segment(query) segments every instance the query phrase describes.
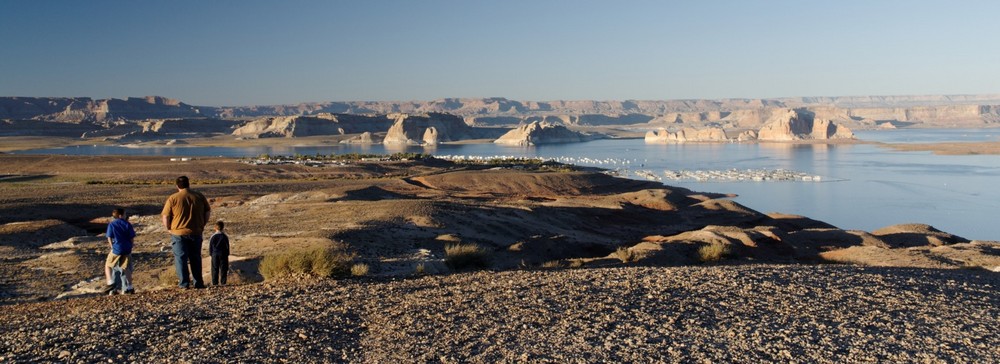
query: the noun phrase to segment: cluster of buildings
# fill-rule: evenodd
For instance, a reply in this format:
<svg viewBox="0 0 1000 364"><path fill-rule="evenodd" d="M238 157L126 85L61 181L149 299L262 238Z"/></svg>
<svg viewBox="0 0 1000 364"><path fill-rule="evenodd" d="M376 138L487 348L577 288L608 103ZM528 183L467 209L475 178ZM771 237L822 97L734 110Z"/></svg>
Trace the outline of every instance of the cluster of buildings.
<svg viewBox="0 0 1000 364"><path fill-rule="evenodd" d="M735 168L726 170L665 170L664 174L667 179L676 181L723 182L756 181L756 182L769 181L792 181L823 182L823 177L816 175L811 175L806 173L782 169L750 169L740 170Z"/></svg>

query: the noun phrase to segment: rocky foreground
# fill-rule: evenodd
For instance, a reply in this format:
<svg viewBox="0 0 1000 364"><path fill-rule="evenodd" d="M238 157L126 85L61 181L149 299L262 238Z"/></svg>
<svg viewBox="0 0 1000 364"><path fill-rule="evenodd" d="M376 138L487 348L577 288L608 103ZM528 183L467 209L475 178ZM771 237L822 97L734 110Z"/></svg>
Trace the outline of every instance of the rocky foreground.
<svg viewBox="0 0 1000 364"><path fill-rule="evenodd" d="M0 361L123 362L204 362L227 361L252 362L679 362L915 362L984 363L1000 361L998 274L980 270L948 270L843 266L742 265L662 268L637 267L548 271L485 272L388 280L299 280L185 291L175 290L7 306L0 314Z"/></svg>

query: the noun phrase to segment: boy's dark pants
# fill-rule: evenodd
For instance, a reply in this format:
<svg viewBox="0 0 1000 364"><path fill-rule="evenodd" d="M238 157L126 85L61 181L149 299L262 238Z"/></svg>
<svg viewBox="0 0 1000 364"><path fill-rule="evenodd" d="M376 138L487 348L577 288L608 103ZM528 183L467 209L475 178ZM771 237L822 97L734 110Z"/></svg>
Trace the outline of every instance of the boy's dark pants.
<svg viewBox="0 0 1000 364"><path fill-rule="evenodd" d="M220 283L224 286L227 282L227 275L229 268L228 255L211 255L211 277L212 285L219 285Z"/></svg>

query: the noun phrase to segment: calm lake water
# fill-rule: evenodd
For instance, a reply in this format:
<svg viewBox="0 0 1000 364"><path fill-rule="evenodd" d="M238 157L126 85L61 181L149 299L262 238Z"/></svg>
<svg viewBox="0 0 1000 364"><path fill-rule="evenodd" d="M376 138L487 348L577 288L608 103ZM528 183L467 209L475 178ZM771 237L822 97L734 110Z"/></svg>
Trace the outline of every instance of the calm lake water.
<svg viewBox="0 0 1000 364"><path fill-rule="evenodd" d="M926 152L900 152L869 145L706 144L647 145L640 138L528 147L510 147L491 144L443 145L431 148L417 147L386 148L382 146L262 147L240 148L210 147L162 147L140 148L93 146L33 150L21 152L35 154L199 156L254 156L264 153L273 155L353 153L389 153L403 151L444 155L566 158L575 163L613 169L622 167L647 170L662 176L664 170L784 169L822 176L824 182L767 181L759 182L704 182L664 180L664 183L700 191L739 194L735 201L761 212L779 212L802 215L830 223L844 229L872 230L899 223L927 223L939 229L971 239L1000 240L1000 224L997 219L1000 208L1000 155L939 156ZM856 132L858 139L891 142L997 141L1000 136L1000 129L913 129L905 130Z"/></svg>

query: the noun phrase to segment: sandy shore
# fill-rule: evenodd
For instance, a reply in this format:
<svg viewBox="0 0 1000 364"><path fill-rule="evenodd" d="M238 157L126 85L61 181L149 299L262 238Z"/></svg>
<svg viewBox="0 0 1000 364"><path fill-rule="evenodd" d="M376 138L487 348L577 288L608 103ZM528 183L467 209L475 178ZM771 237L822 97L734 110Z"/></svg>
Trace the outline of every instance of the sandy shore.
<svg viewBox="0 0 1000 364"><path fill-rule="evenodd" d="M927 151L942 155L975 155L979 154L990 155L1000 154L1000 142L969 142L967 143L924 143L904 144L900 143L892 144L883 144L884 146L901 151Z"/></svg>

